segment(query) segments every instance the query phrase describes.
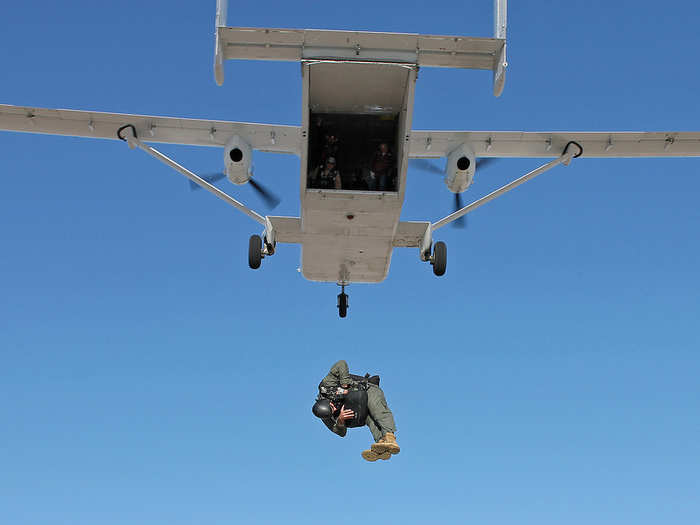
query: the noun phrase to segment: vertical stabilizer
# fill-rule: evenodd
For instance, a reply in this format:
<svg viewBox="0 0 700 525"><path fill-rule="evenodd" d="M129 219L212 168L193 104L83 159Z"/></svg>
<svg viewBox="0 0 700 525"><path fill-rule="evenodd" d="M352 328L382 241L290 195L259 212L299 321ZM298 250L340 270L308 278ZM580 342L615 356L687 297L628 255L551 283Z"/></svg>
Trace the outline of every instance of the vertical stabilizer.
<svg viewBox="0 0 700 525"><path fill-rule="evenodd" d="M224 60L219 27L226 27L228 0L217 0L217 6L215 22L215 47L214 70L214 74L217 85L221 86L224 81L224 73L223 64Z"/></svg>
<svg viewBox="0 0 700 525"><path fill-rule="evenodd" d="M504 41L504 43L493 70L493 92L496 97L500 96L504 88L505 82L505 70L507 66L506 54L507 14L507 0L494 0L494 38Z"/></svg>

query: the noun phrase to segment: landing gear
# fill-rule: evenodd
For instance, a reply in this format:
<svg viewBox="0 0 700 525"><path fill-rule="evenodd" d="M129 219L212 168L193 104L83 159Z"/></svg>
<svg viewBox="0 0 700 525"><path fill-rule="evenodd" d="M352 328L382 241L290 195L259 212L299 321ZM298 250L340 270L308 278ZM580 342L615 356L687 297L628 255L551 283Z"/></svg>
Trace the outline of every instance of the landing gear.
<svg viewBox="0 0 700 525"><path fill-rule="evenodd" d="M345 285L341 285L342 291L337 297L337 307L339 311L339 315L341 318L345 318L347 314L348 302L348 296L345 292Z"/></svg>
<svg viewBox="0 0 700 525"><path fill-rule="evenodd" d="M433 266L433 273L437 276L443 276L446 270L447 258L447 251L445 242L440 241L433 243L432 240L432 231L429 224L423 236L423 239L419 246L419 253L421 261L428 262Z"/></svg>
<svg viewBox="0 0 700 525"><path fill-rule="evenodd" d="M446 244L441 241L435 243L432 256L430 258L430 263L433 267L433 271L436 276L443 276L446 270L447 259L447 255Z"/></svg>
<svg viewBox="0 0 700 525"><path fill-rule="evenodd" d="M252 235L249 240L249 248L248 257L249 267L252 269L257 269L260 267L262 258L263 257L262 250L262 238L258 235Z"/></svg>
<svg viewBox="0 0 700 525"><path fill-rule="evenodd" d="M269 256L275 254L275 245L267 241L267 236L262 237L258 235L252 235L249 240L249 248L248 257L249 267L252 269L258 269L261 265L261 261L265 256Z"/></svg>

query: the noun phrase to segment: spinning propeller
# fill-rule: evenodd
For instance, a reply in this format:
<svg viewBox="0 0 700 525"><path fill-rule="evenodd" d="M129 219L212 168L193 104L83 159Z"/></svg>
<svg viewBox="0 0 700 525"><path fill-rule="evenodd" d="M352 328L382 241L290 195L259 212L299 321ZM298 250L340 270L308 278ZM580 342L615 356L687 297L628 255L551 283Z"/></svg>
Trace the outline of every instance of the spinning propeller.
<svg viewBox="0 0 700 525"><path fill-rule="evenodd" d="M258 194L269 208L273 209L278 205L280 201L279 197L266 187L252 178L247 181ZM210 184L226 178L226 174L223 172L217 172L212 174L200 175L200 177ZM192 181L189 180L191 191L202 189L199 185Z"/></svg>
<svg viewBox="0 0 700 525"><path fill-rule="evenodd" d="M411 166L422 171L445 176L445 170L436 163L428 159L417 158L417 159L410 159ZM495 158L487 157L485 158L480 158L476 160L476 169L479 170L499 159ZM463 206L463 203L461 193L454 193L454 211L460 210ZM457 228L464 228L466 225L466 215L453 221L453 226Z"/></svg>

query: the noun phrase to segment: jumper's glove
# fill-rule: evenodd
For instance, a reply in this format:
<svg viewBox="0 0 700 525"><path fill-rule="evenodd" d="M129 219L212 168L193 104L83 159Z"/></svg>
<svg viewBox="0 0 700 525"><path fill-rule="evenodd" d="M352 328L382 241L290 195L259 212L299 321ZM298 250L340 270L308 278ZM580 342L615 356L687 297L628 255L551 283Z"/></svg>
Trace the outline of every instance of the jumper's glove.
<svg viewBox="0 0 700 525"><path fill-rule="evenodd" d="M346 420L353 419L355 416L353 411L349 409L346 409L344 405L343 405L340 410L336 423L337 425L344 426ZM331 402L331 406L335 413L335 407Z"/></svg>

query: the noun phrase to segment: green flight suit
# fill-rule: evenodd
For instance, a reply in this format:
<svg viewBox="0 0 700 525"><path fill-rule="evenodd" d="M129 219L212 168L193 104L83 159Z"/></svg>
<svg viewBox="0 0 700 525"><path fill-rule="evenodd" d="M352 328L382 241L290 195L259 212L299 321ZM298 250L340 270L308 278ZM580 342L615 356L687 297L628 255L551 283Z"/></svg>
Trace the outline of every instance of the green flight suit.
<svg viewBox="0 0 700 525"><path fill-rule="evenodd" d="M383 391L379 386L370 383L367 391L368 399L368 415L366 421L376 443L388 432L395 433L396 427L393 415L387 404ZM321 382L322 386L331 388L343 385L352 385L357 383L350 375L347 361L341 360L333 365L328 374ZM331 431L342 437L346 436L347 428L343 425L337 425L336 418L324 418L323 422Z"/></svg>

